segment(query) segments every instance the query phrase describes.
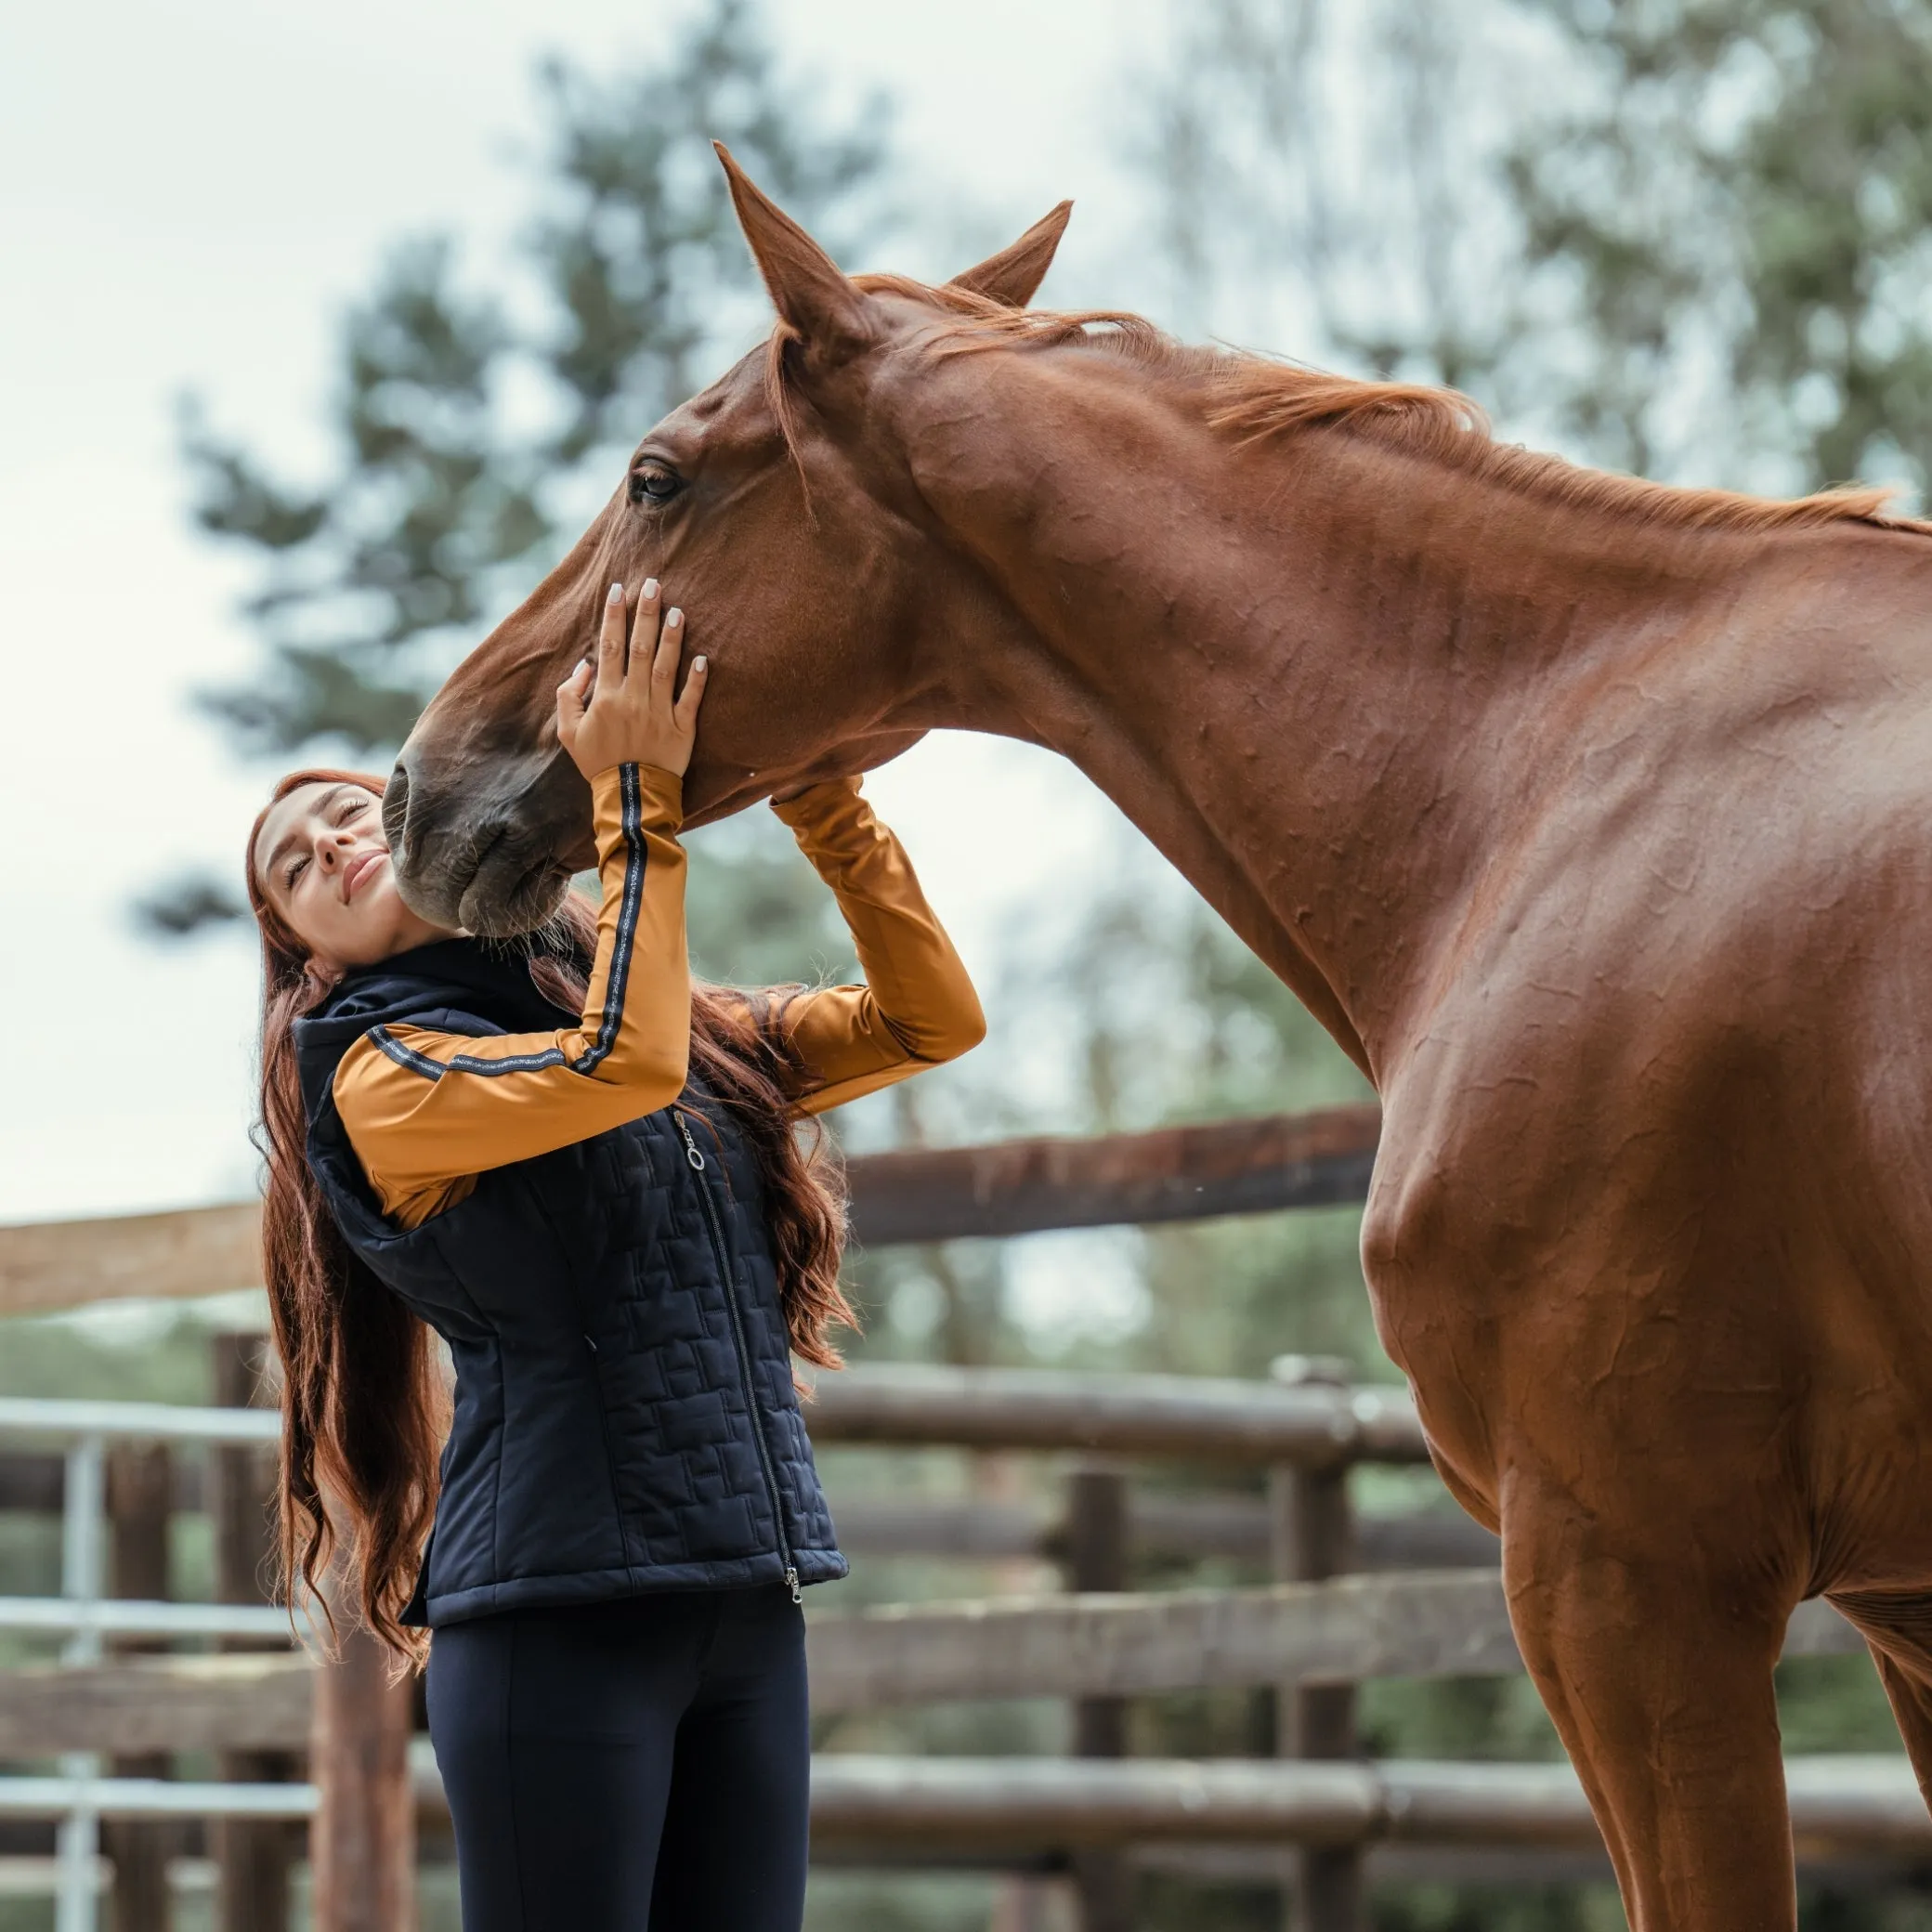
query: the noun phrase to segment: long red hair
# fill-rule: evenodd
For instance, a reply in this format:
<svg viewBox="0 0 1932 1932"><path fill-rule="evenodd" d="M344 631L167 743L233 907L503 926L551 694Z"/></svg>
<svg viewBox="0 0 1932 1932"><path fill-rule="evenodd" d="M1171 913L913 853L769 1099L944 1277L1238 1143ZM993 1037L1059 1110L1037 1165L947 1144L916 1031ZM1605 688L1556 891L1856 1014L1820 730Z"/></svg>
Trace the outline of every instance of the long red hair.
<svg viewBox="0 0 1932 1932"><path fill-rule="evenodd" d="M339 1557L367 1626L394 1650L420 1663L427 1640L400 1625L437 1504L438 1454L448 1425L449 1397L432 1331L352 1252L331 1214L306 1155L307 1123L294 1051L294 1022L323 1002L332 986L311 970L309 950L264 896L253 856L269 808L307 783L354 783L381 797L385 780L371 774L317 767L283 777L251 830L244 875L263 948L257 1146L264 1159L263 1266L282 1374L279 1536L283 1589L304 1586L320 1599L324 1573ZM857 1325L838 1281L847 1219L842 1181L815 1123L803 1140L783 1080L790 1069L781 1022L792 988L731 994L693 984L691 1068L732 1115L760 1170L774 1261L792 1352L821 1368L842 1365L828 1333L834 1324ZM542 993L566 1009L581 1009L596 939L596 911L573 892L532 944L531 976Z"/></svg>

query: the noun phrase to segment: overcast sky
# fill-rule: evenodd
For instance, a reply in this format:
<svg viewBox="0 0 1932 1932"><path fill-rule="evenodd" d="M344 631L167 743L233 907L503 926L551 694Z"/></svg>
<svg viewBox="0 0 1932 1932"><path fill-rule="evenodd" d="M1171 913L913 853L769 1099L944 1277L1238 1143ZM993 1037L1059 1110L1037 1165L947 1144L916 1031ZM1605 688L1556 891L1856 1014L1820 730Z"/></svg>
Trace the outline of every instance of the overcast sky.
<svg viewBox="0 0 1932 1932"><path fill-rule="evenodd" d="M317 456L336 319L398 234L439 226L501 244L527 210L532 63L548 50L614 68L646 55L668 15L633 1L341 0L319 8L246 0L112 0L102 6L10 7L0 21L0 522L7 566L0 577L0 989L10 1041L0 1108L0 1221L183 1205L242 1194L253 1176L245 1140L255 969L235 938L162 951L132 932L126 908L143 888L197 860L232 866L268 772L238 764L184 702L187 691L245 665L250 640L231 614L242 568L189 532L171 408L185 387L206 393L227 425L282 460ZM1081 203L1056 288L1063 300L1147 300L1131 281L1133 187L1123 167L1122 75L1153 46L1161 0L979 0L969 9L863 0L773 0L769 10L791 56L842 94L883 85L900 101L899 138L930 239L957 233L963 214L1016 231L1064 194ZM1002 923L1049 901L1096 838L1105 813L1076 777L1016 747L935 741L873 782L977 970L989 970Z"/></svg>

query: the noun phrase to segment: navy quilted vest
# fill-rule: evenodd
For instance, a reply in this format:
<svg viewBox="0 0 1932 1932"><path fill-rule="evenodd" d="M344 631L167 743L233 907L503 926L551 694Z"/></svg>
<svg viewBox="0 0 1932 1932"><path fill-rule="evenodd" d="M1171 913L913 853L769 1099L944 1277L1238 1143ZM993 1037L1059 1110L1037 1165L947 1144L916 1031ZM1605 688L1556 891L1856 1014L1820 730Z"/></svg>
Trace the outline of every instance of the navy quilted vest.
<svg viewBox="0 0 1932 1932"><path fill-rule="evenodd" d="M386 1022L479 1036L573 1025L535 989L524 963L455 939L421 947L355 973L294 1030L309 1123L308 1161L350 1246L450 1345L455 1366L454 1422L441 1462L441 1499L411 1620L435 1625L503 1610L600 1599L652 1590L821 1582L845 1575L797 1402L755 1164L724 1109L694 1081L676 1105L549 1155L484 1173L467 1199L407 1232L381 1213L336 1114L330 1090L339 1059L368 1028Z"/></svg>

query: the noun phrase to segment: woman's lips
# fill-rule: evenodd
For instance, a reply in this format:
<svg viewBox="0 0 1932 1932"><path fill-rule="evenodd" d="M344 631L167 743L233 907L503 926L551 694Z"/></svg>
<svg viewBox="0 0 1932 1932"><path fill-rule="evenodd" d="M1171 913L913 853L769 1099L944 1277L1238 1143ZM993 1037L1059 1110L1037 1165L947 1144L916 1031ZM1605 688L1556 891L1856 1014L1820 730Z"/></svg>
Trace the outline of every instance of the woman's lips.
<svg viewBox="0 0 1932 1932"><path fill-rule="evenodd" d="M345 869L343 890L345 902L351 900L359 889L366 877L379 862L388 857L386 851L376 849L361 855L351 860Z"/></svg>

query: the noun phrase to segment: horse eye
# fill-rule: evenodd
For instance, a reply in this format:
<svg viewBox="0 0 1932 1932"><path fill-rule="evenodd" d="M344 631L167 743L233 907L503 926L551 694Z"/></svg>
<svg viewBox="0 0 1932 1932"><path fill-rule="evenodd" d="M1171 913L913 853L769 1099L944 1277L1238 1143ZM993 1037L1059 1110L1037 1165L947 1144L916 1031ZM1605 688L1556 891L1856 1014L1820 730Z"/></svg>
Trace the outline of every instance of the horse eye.
<svg viewBox="0 0 1932 1932"><path fill-rule="evenodd" d="M629 497L632 503L664 503L678 493L684 486L682 478L661 463L646 462L632 471L629 479Z"/></svg>

